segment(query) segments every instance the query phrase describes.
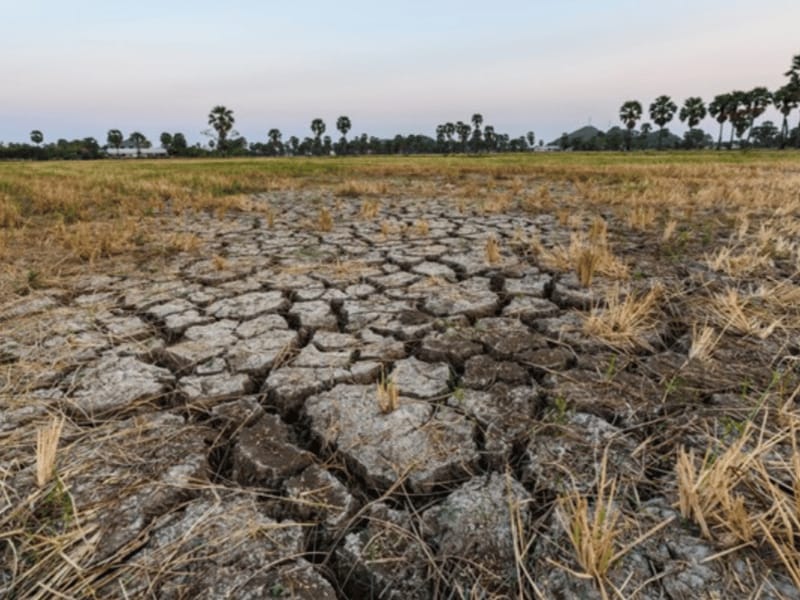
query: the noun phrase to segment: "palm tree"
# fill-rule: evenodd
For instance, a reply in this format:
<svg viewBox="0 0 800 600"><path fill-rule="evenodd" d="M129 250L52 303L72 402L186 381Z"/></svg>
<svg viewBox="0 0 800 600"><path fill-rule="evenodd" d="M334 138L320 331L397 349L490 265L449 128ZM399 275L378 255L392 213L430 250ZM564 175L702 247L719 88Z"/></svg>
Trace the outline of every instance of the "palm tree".
<svg viewBox="0 0 800 600"><path fill-rule="evenodd" d="M461 121L457 121L455 125L456 134L458 135L462 144L462 149L465 153L467 148L467 143L471 129L469 125Z"/></svg>
<svg viewBox="0 0 800 600"><path fill-rule="evenodd" d="M740 139L746 130L749 120L746 114L745 106L747 102L747 93L740 90L735 90L729 94L729 101L726 109L731 126L731 132L729 144L729 149L733 148L734 134Z"/></svg>
<svg viewBox="0 0 800 600"><path fill-rule="evenodd" d="M635 100L626 101L621 107L619 115L621 120L625 125L627 129L627 150L631 151L631 143L632 133L637 121L642 117L642 107L641 103Z"/></svg>
<svg viewBox="0 0 800 600"><path fill-rule="evenodd" d="M479 131L483 123L483 117L480 113L476 113L472 115L471 120L474 130Z"/></svg>
<svg viewBox="0 0 800 600"><path fill-rule="evenodd" d="M749 127L747 141L750 140L755 119L765 112L766 108L772 103L772 94L767 88L763 87L757 87L746 93L744 97L745 103L745 109L746 115L749 119Z"/></svg>
<svg viewBox="0 0 800 600"><path fill-rule="evenodd" d="M483 136L487 150L491 151L496 149L496 146L498 141L498 137L493 126L488 125L484 128L484 132Z"/></svg>
<svg viewBox="0 0 800 600"><path fill-rule="evenodd" d="M684 106L680 109L679 118L681 122L687 122L690 130L695 128L707 115L707 110L703 100L699 97L690 97L685 100Z"/></svg>
<svg viewBox="0 0 800 600"><path fill-rule="evenodd" d="M658 149L662 148L664 126L672 120L677 110L677 105L672 101L670 97L666 95L661 95L649 106L649 113L652 120L659 126Z"/></svg>
<svg viewBox="0 0 800 600"><path fill-rule="evenodd" d="M787 84L795 101L800 102L800 54L793 56L791 67L784 75L790 78L789 84ZM800 121L799 119L797 129L797 147L800 148Z"/></svg>
<svg viewBox="0 0 800 600"><path fill-rule="evenodd" d="M315 137L315 139L319 140L326 130L326 126L324 122L321 118L314 118L311 123L310 128Z"/></svg>
<svg viewBox="0 0 800 600"><path fill-rule="evenodd" d="M30 138L32 142L38 146L43 142L44 136L40 130L33 130L30 134Z"/></svg>
<svg viewBox="0 0 800 600"><path fill-rule="evenodd" d="M225 150L227 137L231 131L235 120L233 115L233 111L222 105L218 105L213 107L208 116L208 124L217 132L217 141L216 146L217 150L221 152Z"/></svg>
<svg viewBox="0 0 800 600"><path fill-rule="evenodd" d="M340 146L345 154L347 150L347 141L346 136L352 126L349 117L345 116L340 116L337 120L336 125L337 129L342 135Z"/></svg>
<svg viewBox="0 0 800 600"><path fill-rule="evenodd" d="M444 131L447 138L448 146L448 151L451 151L453 147L453 137L456 132L456 128L455 124L451 122L444 123Z"/></svg>
<svg viewBox="0 0 800 600"><path fill-rule="evenodd" d="M475 153L480 150L481 143L482 139L482 134L481 127L483 123L483 116L479 113L474 113L471 118L471 122L473 126L472 137L472 148Z"/></svg>
<svg viewBox="0 0 800 600"><path fill-rule="evenodd" d="M121 131L117 129L112 129L107 132L107 144L115 148L119 155L119 150L123 142L124 137Z"/></svg>
<svg viewBox="0 0 800 600"><path fill-rule="evenodd" d="M800 99L789 83L776 91L773 96L773 102L775 106L783 116L783 120L780 132L781 145L781 149L785 148L786 142L788 138L789 134L788 117L792 110L800 106Z"/></svg>
<svg viewBox="0 0 800 600"><path fill-rule="evenodd" d="M275 128L271 128L268 132L267 136L270 142L271 147L274 154L280 154L281 149L282 145L281 138L282 140L282 134L279 129Z"/></svg>
<svg viewBox="0 0 800 600"><path fill-rule="evenodd" d="M146 147L148 143L146 137L142 133L138 132L133 132L130 136L130 141L134 146L137 153L137 157L141 157L141 148Z"/></svg>
<svg viewBox="0 0 800 600"><path fill-rule="evenodd" d="M724 124L728 119L730 115L729 114L728 108L731 102L731 94L719 94L709 103L708 110L709 114L720 124L718 143L717 146L717 150L721 149L723 129Z"/></svg>

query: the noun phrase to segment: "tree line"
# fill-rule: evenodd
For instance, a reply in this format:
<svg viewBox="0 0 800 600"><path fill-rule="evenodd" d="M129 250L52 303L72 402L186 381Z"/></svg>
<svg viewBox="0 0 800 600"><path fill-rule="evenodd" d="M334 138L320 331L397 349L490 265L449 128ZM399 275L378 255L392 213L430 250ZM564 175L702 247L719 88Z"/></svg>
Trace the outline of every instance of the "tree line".
<svg viewBox="0 0 800 600"><path fill-rule="evenodd" d="M709 147L707 135L696 127L708 115L718 122L719 130L716 145L717 150L722 148L725 123L729 123L730 136L727 145L729 149L734 147L734 135L739 147L751 146L784 148L794 140L794 144L800 149L800 121L794 131L789 129L789 115L800 106L800 54L792 58L791 68L783 74L789 80L774 92L763 86L756 87L748 91L737 90L716 95L707 105L700 97L688 97L678 112L678 107L669 95L661 95L649 105L649 116L659 128L656 136L658 148L662 147L666 126L677 114L680 121L686 123L689 129L684 136L684 147ZM623 103L618 115L626 130L625 142L627 150L632 150L634 135L648 135L652 125L645 123L639 132L635 132L636 123L643 117L643 106L638 100L630 100ZM755 122L772 104L782 116L780 129L772 121L766 121L756 127Z"/></svg>
<svg viewBox="0 0 800 600"><path fill-rule="evenodd" d="M729 124L728 149L734 148L734 136L738 147L784 148L790 144L800 148L800 120L794 129L790 129L789 117L800 105L800 54L793 57L785 85L773 92L762 86L747 91L737 90L717 95L707 104L698 96L687 97L680 109L669 95L661 95L649 105L648 112L653 124L646 122L636 129L644 114L643 105L637 100L626 100L619 109L619 118L624 128L612 127L607 133L588 127L571 135L566 133L552 143L562 149L591 150L623 150L658 148L722 148L725 123ZM183 133L162 132L159 141L162 153L171 156L318 156L322 155L511 152L523 152L535 149L537 140L533 131L517 137L497 132L492 125L485 124L482 114L476 113L467 121L446 122L435 127L435 137L417 134L380 138L364 134L347 139L353 124L347 115L338 116L334 126L340 135L338 141L326 134L327 126L323 118L314 118L310 124L310 135L302 139L292 135L286 141L278 128L269 129L264 142L250 143L233 128L235 122L234 111L222 104L210 109L207 122L210 127L202 132L210 138L207 147L200 144L189 145ZM104 145L92 137L73 140L60 139L53 143L44 144L44 134L39 130L30 131L30 143L0 144L0 159L93 159L121 154L123 148L139 155L154 145L142 133L135 131L125 136L120 129L109 129ZM709 115L720 125L716 142L697 125ZM690 127L682 139L669 133L667 126L676 116ZM780 128L769 120L756 125L756 121L772 104L782 116Z"/></svg>

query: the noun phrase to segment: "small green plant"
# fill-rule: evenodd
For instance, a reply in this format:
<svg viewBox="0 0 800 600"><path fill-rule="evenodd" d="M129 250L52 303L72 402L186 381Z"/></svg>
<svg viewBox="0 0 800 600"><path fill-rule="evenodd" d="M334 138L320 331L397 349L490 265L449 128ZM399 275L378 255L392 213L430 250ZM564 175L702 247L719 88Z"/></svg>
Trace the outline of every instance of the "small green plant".
<svg viewBox="0 0 800 600"><path fill-rule="evenodd" d="M463 387L458 387L454 389L452 395L453 399L460 404L462 404L464 400L465 396L465 392Z"/></svg>
<svg viewBox="0 0 800 600"><path fill-rule="evenodd" d="M560 395L555 398L553 403L555 411L554 415L554 419L556 423L562 424L566 422L567 418L568 408L568 404L566 398Z"/></svg>
<svg viewBox="0 0 800 600"><path fill-rule="evenodd" d="M609 363L606 369L604 377L606 381L611 381L616 374L617 360L617 355L612 355L609 361Z"/></svg>

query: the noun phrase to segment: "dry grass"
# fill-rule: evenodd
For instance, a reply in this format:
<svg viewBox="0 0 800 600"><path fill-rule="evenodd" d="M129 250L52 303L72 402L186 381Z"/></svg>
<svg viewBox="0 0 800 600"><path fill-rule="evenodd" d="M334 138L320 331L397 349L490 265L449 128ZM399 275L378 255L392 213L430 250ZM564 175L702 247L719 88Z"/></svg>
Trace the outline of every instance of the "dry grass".
<svg viewBox="0 0 800 600"><path fill-rule="evenodd" d="M599 273L613 280L624 280L629 278L629 268L623 261L612 252L607 240L600 238L598 232L593 235L594 239L588 239L582 234L573 232L570 237L570 244L566 246L557 246L550 250L544 248L538 240L532 240L531 245L532 253L537 256L543 265L563 271L574 271L585 288L590 286L595 274Z"/></svg>
<svg viewBox="0 0 800 600"><path fill-rule="evenodd" d="M331 212L325 207L321 207L318 213L317 224L317 229L322 232L330 232L333 228L333 218Z"/></svg>
<svg viewBox="0 0 800 600"><path fill-rule="evenodd" d="M502 257L500 251L500 247L496 237L492 235L487 238L485 246L485 254L486 262L490 264L496 264L501 261Z"/></svg>
<svg viewBox="0 0 800 600"><path fill-rule="evenodd" d="M58 446L64 423L64 418L55 418L46 426L37 429L36 457L36 482L39 488L45 487L55 475L56 471L56 463Z"/></svg>
<svg viewBox="0 0 800 600"><path fill-rule="evenodd" d="M678 492L678 506L682 515L696 523L705 537L716 541L724 547L754 546L766 554L765 549L770 548L796 586L800 587L800 556L796 545L800 532L800 505L798 501L800 487L800 455L797 444L800 419L796 412L785 412L780 416L786 426L776 430L769 428L768 412L764 413L762 425L756 428L750 420L744 423L738 436L726 446L722 441L713 439L701 460L692 449L679 448L676 465Z"/></svg>
<svg viewBox="0 0 800 600"><path fill-rule="evenodd" d="M715 347L719 340L719 336L715 336L714 329L706 325L700 327L695 323L692 327L692 332L691 345L688 354L689 360L697 360L701 362L707 362L712 356Z"/></svg>
<svg viewBox="0 0 800 600"><path fill-rule="evenodd" d="M379 409L383 414L387 414L393 412L399 408L399 389L394 380L383 377L377 385L377 401Z"/></svg>
<svg viewBox="0 0 800 600"><path fill-rule="evenodd" d="M655 333L660 321L659 305L665 297L665 289L657 284L643 294L624 291L617 285L606 294L605 306L594 308L584 322L584 332L598 338L615 348L626 350L634 350L638 348L652 349L649 336Z"/></svg>

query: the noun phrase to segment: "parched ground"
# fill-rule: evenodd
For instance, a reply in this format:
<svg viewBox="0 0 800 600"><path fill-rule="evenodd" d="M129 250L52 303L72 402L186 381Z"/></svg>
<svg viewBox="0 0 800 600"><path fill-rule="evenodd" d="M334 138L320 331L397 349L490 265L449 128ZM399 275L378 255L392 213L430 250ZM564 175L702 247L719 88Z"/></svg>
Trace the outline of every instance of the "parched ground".
<svg viewBox="0 0 800 600"><path fill-rule="evenodd" d="M59 278L57 287L35 286L0 306L0 595L12 598L89 597L98 598L800 598L800 455L797 450L800 307L797 219L800 197L789 191L747 207L731 188L729 206L701 188L666 212L659 200L610 201L622 188L576 181L508 181L497 176L456 189L445 178L427 186L426 197L396 181L368 189L352 183L327 192L294 189L253 195L247 210L213 214L192 210L160 219L164 231L192 237L191 246L154 261L117 262Z"/></svg>

